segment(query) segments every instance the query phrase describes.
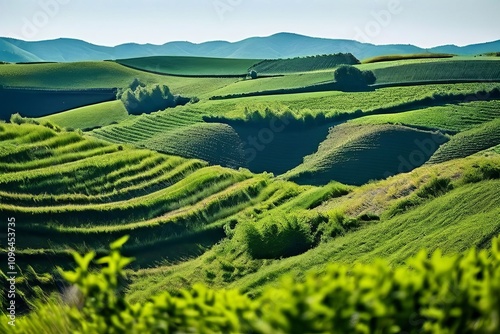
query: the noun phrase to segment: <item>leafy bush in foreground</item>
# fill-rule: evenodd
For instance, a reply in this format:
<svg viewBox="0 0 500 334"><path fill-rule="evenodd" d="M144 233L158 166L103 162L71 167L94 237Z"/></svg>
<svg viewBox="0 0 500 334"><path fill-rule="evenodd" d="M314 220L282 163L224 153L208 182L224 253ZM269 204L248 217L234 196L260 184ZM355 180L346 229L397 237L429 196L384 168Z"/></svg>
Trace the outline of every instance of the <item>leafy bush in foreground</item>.
<svg viewBox="0 0 500 334"><path fill-rule="evenodd" d="M176 296L166 293L157 296L144 304L130 304L120 295L115 292L124 266L131 260L121 256L119 251L126 238L113 243L110 255L97 262L107 265L98 273L89 272L88 265L95 255L91 253L84 256L74 255L79 265L75 271L65 272L64 277L80 289L84 302L81 311L74 307L70 310L66 307L43 306L33 313L19 320L17 328L19 333L50 332L54 329L71 333L296 333L497 333L500 329L500 238L494 238L490 251L473 249L462 255L443 256L439 250L430 256L424 251L407 261L408 265L393 268L383 261L358 265L330 264L324 272L309 273L301 283L289 278L284 279L279 287L268 287L260 297L253 300L235 290L214 291L198 285L188 291L182 291ZM6 330L6 319L2 319L0 330ZM61 312L59 317L54 316L54 312Z"/></svg>

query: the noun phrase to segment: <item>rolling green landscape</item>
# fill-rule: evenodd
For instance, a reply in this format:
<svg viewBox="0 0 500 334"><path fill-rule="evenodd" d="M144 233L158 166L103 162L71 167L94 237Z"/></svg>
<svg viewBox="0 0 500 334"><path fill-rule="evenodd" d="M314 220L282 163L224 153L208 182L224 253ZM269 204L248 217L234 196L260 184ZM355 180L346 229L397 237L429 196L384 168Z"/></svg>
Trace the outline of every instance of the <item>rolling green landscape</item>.
<svg viewBox="0 0 500 334"><path fill-rule="evenodd" d="M271 58L170 56L147 56L88 61L19 63L7 60L0 67L0 207L2 220L15 219L15 242L7 242L7 227L1 233L0 252L16 256L17 328L20 333L215 333L477 333L496 333L500 328L500 204L500 59L493 54L468 56L446 53L382 54L360 59L348 52ZM9 331L8 293L2 289L0 333ZM2 266L0 280L6 286L12 274Z"/></svg>

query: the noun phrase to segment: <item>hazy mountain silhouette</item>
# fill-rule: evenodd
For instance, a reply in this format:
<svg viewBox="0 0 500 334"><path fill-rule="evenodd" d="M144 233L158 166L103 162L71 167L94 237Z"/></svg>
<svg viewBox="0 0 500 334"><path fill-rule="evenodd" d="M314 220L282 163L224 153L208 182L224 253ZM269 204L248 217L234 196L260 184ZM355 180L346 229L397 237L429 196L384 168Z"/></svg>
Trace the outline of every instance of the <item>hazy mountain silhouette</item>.
<svg viewBox="0 0 500 334"><path fill-rule="evenodd" d="M165 55L180 56L197 56L231 58L244 58L261 59L282 58L342 52L350 52L360 59L382 55L393 54L403 54L429 52L439 52L463 55L474 55L482 53L500 51L500 40L492 42L459 47L454 45L441 46L430 49L424 49L411 45L374 45L350 40L317 38L289 33L280 33L266 37L254 37L233 43L222 41L214 41L197 44L186 42L171 42L161 45L128 43L113 47L99 46L79 40L64 38L52 40L30 42L9 38L0 38L0 61L17 62L52 61L62 62L92 60L101 60Z"/></svg>

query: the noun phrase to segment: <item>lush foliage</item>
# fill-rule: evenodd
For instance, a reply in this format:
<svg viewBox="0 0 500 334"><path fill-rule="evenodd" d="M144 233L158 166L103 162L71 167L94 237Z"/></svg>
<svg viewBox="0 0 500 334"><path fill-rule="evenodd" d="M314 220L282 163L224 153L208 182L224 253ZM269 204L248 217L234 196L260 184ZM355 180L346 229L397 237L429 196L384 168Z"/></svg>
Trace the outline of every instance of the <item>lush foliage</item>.
<svg viewBox="0 0 500 334"><path fill-rule="evenodd" d="M289 216L283 215L280 220L275 220L273 216L258 223L260 224L247 224L243 226L242 231L244 234L243 238L252 256L256 258L276 258L292 256L302 253L313 246L313 240L311 234L311 226L296 216L291 215Z"/></svg>
<svg viewBox="0 0 500 334"><path fill-rule="evenodd" d="M123 238L111 244L110 254L98 260L104 267L98 272L89 271L89 265L96 255L92 252L83 256L73 253L78 266L74 271L62 271L63 277L78 288L79 298L71 310L57 310L63 314L59 320L66 319L66 331L73 333L207 333L218 332L241 333L305 333L309 332L350 333L422 333L497 333L500 329L500 238L493 239L491 251L473 249L461 255L443 256L439 250L430 255L425 250L407 261L408 265L392 268L380 259L372 264L350 265L330 264L324 271L309 273L300 283L287 277L276 287L268 287L262 295L253 300L235 291L214 291L199 285L175 295L164 293L143 304L129 304L119 292L120 280L123 275L123 269L131 260L120 255L120 248L127 239ZM33 331L33 317L37 316L36 312L18 321L21 334ZM44 323L46 331L50 331L50 323Z"/></svg>
<svg viewBox="0 0 500 334"><path fill-rule="evenodd" d="M341 66L334 71L334 77L337 83L343 88L351 89L362 88L375 83L376 79L375 75L370 71L363 71L353 66Z"/></svg>
<svg viewBox="0 0 500 334"><path fill-rule="evenodd" d="M187 103L190 100L179 96L174 96L166 85L159 85L157 84L148 86L136 79L135 79L125 91L119 91L118 96L122 101L125 107L130 114L137 114L148 113L161 110L178 105L182 105Z"/></svg>

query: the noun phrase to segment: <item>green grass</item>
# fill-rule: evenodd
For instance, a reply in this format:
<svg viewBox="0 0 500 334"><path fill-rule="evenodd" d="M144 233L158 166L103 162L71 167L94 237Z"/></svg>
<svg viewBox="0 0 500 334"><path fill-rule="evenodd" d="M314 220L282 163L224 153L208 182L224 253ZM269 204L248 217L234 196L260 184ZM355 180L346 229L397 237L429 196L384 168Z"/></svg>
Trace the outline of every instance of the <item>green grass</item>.
<svg viewBox="0 0 500 334"><path fill-rule="evenodd" d="M113 62L77 62L73 63L57 63L35 64L8 64L0 67L0 75L1 79L0 84L5 86L41 88L69 89L110 88L127 87L136 78L147 84L163 83L167 84L165 80L162 76L148 73L127 68Z"/></svg>
<svg viewBox="0 0 500 334"><path fill-rule="evenodd" d="M110 101L112 102L107 102L83 107L74 109L64 112L37 119L42 122L45 121L49 121L65 128L78 129L86 130L104 126L119 122L124 120L128 117L128 113L121 101Z"/></svg>
<svg viewBox="0 0 500 334"><path fill-rule="evenodd" d="M218 164L235 167L246 166L241 139L233 128L226 124L214 123L195 123L195 124L177 129L177 130L154 136L150 139L143 142L143 145L151 149L164 153L178 155L189 158L195 158L204 160L214 164Z"/></svg>
<svg viewBox="0 0 500 334"><path fill-rule="evenodd" d="M309 270L321 270L332 261L346 263L371 262L377 257L382 257L393 263L401 263L424 247L433 250L439 247L446 253L460 252L472 246L487 247L491 238L500 232L500 226L496 218L500 211L494 199L500 195L500 181L493 180L470 184L463 184L464 174L478 164L489 163L500 168L500 159L498 155L485 157L477 156L437 165L423 166L410 173L398 175L382 181L374 182L352 190L349 194L331 199L316 209L326 214L342 211L355 216L376 211L381 218L381 222L368 222L356 229L297 256L278 260L256 260L249 257L243 247L227 239L199 258L175 265L137 271L133 277L129 295L130 301L143 301L149 296L165 290L173 292L180 288L201 282L215 288L233 287L254 295L264 287L279 281L282 275L291 274L301 277ZM390 218L385 214L396 203L423 189L433 177L451 177L455 189L437 198L432 198L407 212ZM320 193L312 187L309 193L303 192L282 207L278 207L264 216L280 211L299 210L296 206L314 193ZM247 219L260 218L253 211ZM244 213L237 220L244 221Z"/></svg>
<svg viewBox="0 0 500 334"><path fill-rule="evenodd" d="M332 180L338 181L343 183L360 185L372 180L385 178L396 173L407 172L424 164L441 144L447 140L442 135L394 125L352 125L344 124L331 129L327 139L320 144L317 152L304 158L304 163L286 173L283 177L300 184L312 184L317 185L326 184ZM421 149L419 145L425 146L426 152Z"/></svg>
<svg viewBox="0 0 500 334"><path fill-rule="evenodd" d="M129 68L113 62L82 62L75 63L27 64L23 65L15 64L8 64L0 68L0 85L16 87L50 88L59 89L117 88L126 87L132 83L135 78L146 84L166 84L173 93L191 97L196 96L202 98L213 91L240 80L236 78L194 78L159 75Z"/></svg>
<svg viewBox="0 0 500 334"><path fill-rule="evenodd" d="M158 134L170 132L202 121L202 114L198 112L192 111L188 108L174 108L176 109L167 110L150 114L130 117L126 120L118 124L105 127L92 131L91 134L99 138L118 143L133 143L140 146L141 141L148 140Z"/></svg>
<svg viewBox="0 0 500 334"><path fill-rule="evenodd" d="M167 56L150 57L125 59L116 60L116 62L123 65L137 69L156 73L187 76L247 76L249 68L260 60L250 59L209 58L203 57L189 57Z"/></svg>
<svg viewBox="0 0 500 334"><path fill-rule="evenodd" d="M275 283L281 275L290 273L300 275L311 269L321 270L332 260L346 263L367 262L381 256L400 264L422 247L434 249L439 245L446 252L457 252L473 246L484 247L500 229L498 222L499 180L476 179L484 166L489 164L493 177L499 168L499 101L464 101L455 105L437 105L417 106L409 104L439 94L474 94L500 87L498 83L451 84L385 88L364 92L328 92L208 101L209 96L226 93L299 86L331 80L329 71L247 80L232 78L187 78L136 71L112 62L72 64L4 65L0 68L1 84L40 87L51 77L52 88L125 87L136 77L147 83L165 83L175 93L201 97L201 102L141 116L127 116L117 101L73 110L42 119L67 127L100 128L87 132L56 132L46 127L29 124L17 125L0 123L0 213L18 219L19 245L18 262L23 270L30 264L39 273L51 272L56 264L67 268L69 248L101 251L109 242L125 234L131 235L131 242L125 248L126 255L136 257L128 297L132 300L142 300L162 290L175 291L200 281L217 288L235 287L254 295L267 285ZM279 259L254 259L241 239L242 227L252 223L265 229L267 220L282 222L295 216L328 236L300 255ZM327 124L299 129L292 126L273 134L273 139L261 149L255 148L255 159L248 159L249 138L257 136L264 127L203 122L203 116L212 115L241 118L244 113L267 108L278 114L290 111L298 116L323 114L329 116L350 113L359 118L344 124ZM409 70L422 69L428 76L437 63L461 69L456 75L466 76L469 70L483 76L479 66L492 70L491 60L469 62L470 68L461 68L462 60L413 60L393 61L391 65L405 64L391 75L404 77ZM431 163L421 166L445 138L420 128L433 128L457 133L432 156ZM228 169L217 165L246 167L255 172L289 173L277 179L268 173L257 175L243 169ZM441 193L429 191L437 179L452 185ZM393 108L394 114L374 116L369 113L381 108ZM417 163L410 162L415 152L423 152L425 158ZM358 66L389 69L386 62ZM210 75L217 67L212 63L199 75ZM380 181L369 181L415 168L412 172L396 175ZM226 73L240 71L243 63L235 63ZM179 71L196 73L199 63ZM320 227L314 225L316 217L327 218ZM300 186L287 179L306 184L320 184L325 186ZM332 179L361 186L344 186ZM403 167L401 158L409 162L410 168Z"/></svg>
<svg viewBox="0 0 500 334"><path fill-rule="evenodd" d="M93 131L91 135L116 143L128 143L186 157L203 159L212 163L235 167L246 167L255 172L272 172L276 175L284 173L302 164L304 157L317 151L318 145L327 137L327 129L331 124L300 130L285 127L284 131L273 133L272 141L262 147L253 147L248 138L257 138L261 130L270 126L266 123L257 128L245 125L234 125L232 129L224 125L209 125L201 123L201 116L210 114L232 118L239 118L247 111L271 109L276 115L286 111L291 111L298 117L308 114L316 115L320 113L330 117L346 113L355 113L359 117L381 108L397 108L402 105L429 98L437 94L473 94L484 89L489 91L499 84L477 84L433 85L425 86L384 88L373 91L352 93L339 92L316 93L235 99L219 101L205 101L172 110L130 118L124 122ZM482 107L487 108L487 113L476 117L476 121L462 118L461 114L453 114L454 117L431 115L432 107L429 111L421 110L444 124L478 124L496 116L496 101L490 102L475 102L456 106L468 114L475 108ZM374 173L368 173L358 181L353 180L356 176L341 179L345 182L357 184L395 172L400 162L392 160L397 165L389 168L390 163L382 164ZM417 112L412 111L394 115L395 119L412 115ZM331 175L326 174L319 184L328 183ZM312 170L323 169L321 163ZM375 152L377 148L373 147L366 151ZM414 116L424 123L428 120ZM385 120L392 116L379 116ZM365 123L369 123L372 118L368 117ZM306 167L300 169L301 173L306 171ZM410 147L415 147L414 143L409 142ZM363 122L364 116L359 121Z"/></svg>
<svg viewBox="0 0 500 334"><path fill-rule="evenodd" d="M500 144L500 118L495 119L482 125L460 133L452 137L450 141L438 149L429 161L429 163L437 163L450 160L464 157L492 147Z"/></svg>
<svg viewBox="0 0 500 334"><path fill-rule="evenodd" d="M500 86L498 83L469 83L463 84L425 85L421 86L384 88L366 92L342 92L338 91L268 96L253 97L204 102L193 105L192 108L207 113L224 116L231 118L240 118L245 109L264 111L266 107L274 111L283 112L287 110L295 111L300 114L308 112L314 115L321 113L330 116L341 113L352 113L358 110L366 112L381 108L395 107L402 104L431 97L435 94L474 94L483 90L489 91Z"/></svg>
<svg viewBox="0 0 500 334"><path fill-rule="evenodd" d="M500 101L471 101L473 102L426 108L387 115L376 115L359 118L349 122L356 124L401 124L405 125L440 129L448 131L462 131L467 130L494 119L500 117Z"/></svg>
<svg viewBox="0 0 500 334"><path fill-rule="evenodd" d="M439 247L446 253L454 253L463 251L472 246L486 247L489 240L500 232L500 227L496 218L500 213L500 208L489 199L498 197L500 193L500 181L489 181L479 185L469 185L451 192L409 212L378 224L372 225L347 235L294 258L282 260L245 277L231 285L245 291L254 291L278 279L283 274L289 272L291 267L293 273L301 275L309 270L320 269L324 268L324 263L334 261L345 263L368 262L379 256L393 263L401 263L410 256L415 255L421 247L433 250Z"/></svg>
<svg viewBox="0 0 500 334"><path fill-rule="evenodd" d="M220 89L211 92L211 96L222 96L236 94L240 94L263 91L270 90L283 89L298 88L321 83L329 82L333 81L333 70L331 71L324 71L296 74L290 74L285 76L266 78L248 79L239 81L228 85Z"/></svg>
<svg viewBox="0 0 500 334"><path fill-rule="evenodd" d="M500 62L497 60L454 60L450 61L442 61L413 63L372 69L377 79L377 84L422 81L471 80L500 80Z"/></svg>
<svg viewBox="0 0 500 334"><path fill-rule="evenodd" d="M197 97L201 99L207 99L212 96L214 92L227 86L238 82L243 79L237 78L226 78L222 77L212 78L198 78L171 76L163 76L164 79L170 90L176 94L189 97Z"/></svg>
<svg viewBox="0 0 500 334"><path fill-rule="evenodd" d="M224 237L223 226L227 219L250 207L272 199L278 189L268 175L254 175L246 171L237 171L207 164L198 160L190 160L146 150L135 149L129 146L111 144L70 132L57 133L45 127L29 124L18 125L0 124L1 155L0 198L0 210L3 214L16 216L19 222L18 229L27 236L18 242L19 249L27 249L25 253L20 254L19 265L29 264L45 273L55 263L63 265L68 247L89 247L98 249L119 235L130 234L134 240L128 249L144 256L137 266L149 266L164 259L178 260L197 255ZM211 139L203 136L203 127L194 127L190 137L199 136L199 144L210 150ZM218 126L230 131L227 125L199 124L218 128L208 135L219 134ZM164 253L147 253L146 249L162 249L169 249ZM55 262L44 261L43 256L50 256ZM192 150L203 150L202 146L192 145ZM222 146L228 143L221 139L221 150L228 151ZM175 251L181 244L183 251ZM285 197L285 203L291 197Z"/></svg>
<svg viewBox="0 0 500 334"><path fill-rule="evenodd" d="M202 118L203 114L186 107L135 117L131 117L126 121L119 124L101 128L90 132L95 137L116 143L129 143L139 147L143 147L169 154L192 158L202 159L211 163L232 167L246 167L241 139L233 128L225 124L203 123Z"/></svg>

